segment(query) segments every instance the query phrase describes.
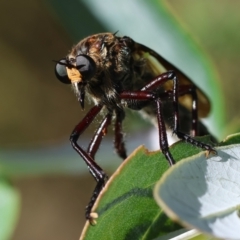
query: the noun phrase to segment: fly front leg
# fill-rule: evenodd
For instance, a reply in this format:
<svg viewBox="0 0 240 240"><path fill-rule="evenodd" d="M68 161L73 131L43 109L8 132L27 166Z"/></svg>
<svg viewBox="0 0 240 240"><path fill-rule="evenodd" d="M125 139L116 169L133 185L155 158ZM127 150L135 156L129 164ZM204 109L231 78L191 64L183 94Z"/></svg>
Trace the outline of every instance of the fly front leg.
<svg viewBox="0 0 240 240"><path fill-rule="evenodd" d="M120 111L116 111L115 131L115 135L114 146L118 155L123 159L123 160L127 158L126 150L125 147L123 139L122 126L122 122L125 116L124 112L122 110Z"/></svg>
<svg viewBox="0 0 240 240"><path fill-rule="evenodd" d="M94 224L94 217L90 215L92 208L100 192L104 186L107 179L107 175L102 169L94 160L94 156L100 144L101 140L103 136L106 131L107 126L111 123L111 113L107 114L107 115L102 122L99 128L101 130L96 132L90 144L87 152L80 147L77 142L80 136L92 122L97 115L101 110L103 106L101 105L97 105L92 108L82 120L74 129L70 137L70 141L73 147L83 159L87 165L91 174L97 182L97 184L95 188L92 196L89 203L86 207L85 217L89 220L91 224Z"/></svg>
<svg viewBox="0 0 240 240"><path fill-rule="evenodd" d="M96 153L99 148L101 142L103 138L107 133L107 129L110 124L111 124L112 115L113 114L109 112L102 121L95 133L88 147L87 153L94 159Z"/></svg>

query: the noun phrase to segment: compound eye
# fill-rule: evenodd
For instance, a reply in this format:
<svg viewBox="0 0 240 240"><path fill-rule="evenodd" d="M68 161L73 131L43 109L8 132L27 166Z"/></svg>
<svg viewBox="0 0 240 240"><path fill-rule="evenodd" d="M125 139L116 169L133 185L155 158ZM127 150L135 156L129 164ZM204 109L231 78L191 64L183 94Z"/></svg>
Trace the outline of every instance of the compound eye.
<svg viewBox="0 0 240 240"><path fill-rule="evenodd" d="M87 55L78 55L76 58L76 67L84 78L91 79L89 78L93 77L96 71L96 65L93 59Z"/></svg>
<svg viewBox="0 0 240 240"><path fill-rule="evenodd" d="M67 59L62 59L59 61L58 62L55 67L55 74L58 79L59 80L63 83L68 84L72 83L71 82L69 78L68 77L66 67L69 65L67 61L65 60Z"/></svg>

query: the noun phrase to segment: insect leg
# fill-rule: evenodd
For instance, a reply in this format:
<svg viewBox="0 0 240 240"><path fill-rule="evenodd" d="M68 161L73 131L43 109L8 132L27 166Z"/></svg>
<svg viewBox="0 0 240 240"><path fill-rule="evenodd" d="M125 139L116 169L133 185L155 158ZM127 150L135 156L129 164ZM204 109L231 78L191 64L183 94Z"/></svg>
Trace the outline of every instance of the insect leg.
<svg viewBox="0 0 240 240"><path fill-rule="evenodd" d="M114 145L117 153L122 159L126 159L127 156L125 147L123 139L122 126L122 122L124 118L124 112L122 111L116 111L115 131L115 136Z"/></svg>
<svg viewBox="0 0 240 240"><path fill-rule="evenodd" d="M174 118L174 122L173 133L176 134L178 138L183 140L193 145L201 148L206 150L210 152L217 152L208 144L206 144L197 140L192 138L192 137L187 134L184 133L179 130L179 118L178 99L179 94L178 83L178 79L176 74L173 71L169 72L172 75L171 78L173 81L173 100ZM193 107L194 109L196 115L197 108ZM194 95L194 90L193 93ZM197 99L196 97L195 100ZM196 92L195 93L196 95Z"/></svg>
<svg viewBox="0 0 240 240"><path fill-rule="evenodd" d="M87 153L94 159L96 153L99 147L103 137L107 134L107 129L108 127L111 123L112 113L109 112L105 117L98 128L93 137L88 147Z"/></svg>
<svg viewBox="0 0 240 240"><path fill-rule="evenodd" d="M159 144L162 152L165 156L170 165L173 165L175 162L169 150L169 146L167 138L166 129L162 112L161 103L160 98L156 97L156 94L151 92L145 91L139 91L129 92L125 91L120 94L120 96L122 99L126 99L132 102L130 103L133 104L133 101L140 102L138 101L142 101L151 100L156 102L157 110L158 127L159 133Z"/></svg>
<svg viewBox="0 0 240 240"><path fill-rule="evenodd" d="M86 128L90 125L93 120L100 111L102 109L102 105L97 105L92 108L82 120L74 129L70 137L70 141L73 147L83 159L86 163L88 167L90 172L97 182L97 184L95 188L92 196L89 203L86 208L85 216L89 220L91 224L94 222L90 214L91 212L92 207L95 202L107 179L107 175L105 173L89 154L78 145L77 141ZM111 117L109 117L104 118L107 119ZM105 124L100 124L103 125ZM107 123L105 126L106 127ZM103 128L104 130L104 125Z"/></svg>
<svg viewBox="0 0 240 240"><path fill-rule="evenodd" d="M162 150L171 166L174 162L174 161L169 151L168 146L165 127L165 125L163 129L164 122L163 121L163 115L161 111L161 106L160 99L166 99L170 96L172 97L172 101L174 113L173 112L174 118L174 122L173 133L177 135L178 138L184 140L189 143L193 145L201 148L206 150L210 152L215 152L215 150L209 145L196 140L191 137L183 132L179 131L179 118L178 97L187 93L180 92L178 86L178 79L174 71L169 71L158 76L138 91L134 91L130 92L125 91L120 94L121 99L125 99L130 102L130 106L139 105L139 102L149 100L156 101L157 104L159 133L160 142L160 146L163 145L164 150ZM158 97L156 89L169 80L173 81L173 86L172 93L169 95L167 92L161 93ZM196 97L194 101L193 107L194 115L198 110L194 104L197 103ZM198 117L195 114L194 118Z"/></svg>
<svg viewBox="0 0 240 240"><path fill-rule="evenodd" d="M195 137L196 136L199 134L198 129L198 113L197 109L198 103L198 99L196 89L197 88L193 85L182 85L184 86L179 86L179 91L178 96L182 96L188 94L190 94L192 98L192 115L191 120L192 124L191 131L191 136Z"/></svg>
<svg viewBox="0 0 240 240"><path fill-rule="evenodd" d="M192 98L192 119L191 117L192 124L191 128L192 132L192 136L197 136L195 135L201 136L210 134L205 126L198 121L198 107L197 109L198 104L198 100L197 96L196 87L193 85L188 85L190 84L186 85L182 85L178 86L178 97L188 94L191 94ZM170 76L173 74L176 75L173 71L169 71L158 76L142 88L141 91L154 91L166 82L166 81L171 80ZM167 99L172 98L173 91L171 90L172 91L167 90L166 92L162 93L161 94L161 99Z"/></svg>
<svg viewBox="0 0 240 240"><path fill-rule="evenodd" d="M215 152L215 150L209 145L196 140L192 138L188 135L180 131L179 130L179 116L178 101L178 97L188 93L190 93L192 96L193 101L192 106L192 115L193 113L192 122L192 130L197 129L197 117L198 119L197 110L197 97L196 90L193 85L192 88L189 85L187 91L181 91L182 85L180 89L179 89L177 76L174 71L169 71L167 72L162 74L157 77L141 89L142 91L146 91L153 90L157 88L164 83L169 80L172 80L173 82L172 99L173 97L174 118L174 126L173 133L175 133L178 137L179 138L194 145L211 152Z"/></svg>
<svg viewBox="0 0 240 240"><path fill-rule="evenodd" d="M211 136L211 140L217 142L217 141L214 136L211 135L208 130L202 123L203 122L199 121L198 114L198 97L196 89L196 86L192 85L187 86L187 85L185 86L181 86L179 92L179 96L185 95L186 94L190 94L192 98L192 115L191 120L192 124L191 129L191 135L192 137L199 136L209 135ZM182 91L182 89L183 88L186 90Z"/></svg>
<svg viewBox="0 0 240 240"><path fill-rule="evenodd" d="M159 138L159 142L160 148L163 154L164 154L170 165L170 166L174 164L175 162L169 150L169 146L167 136L166 129L163 117L162 110L161 102L159 98L156 100L157 108L157 116L158 124Z"/></svg>
<svg viewBox="0 0 240 240"><path fill-rule="evenodd" d="M193 85L193 87L189 89L192 96L192 126L191 135L194 137L198 135L198 110L197 112L198 100L196 90L196 89Z"/></svg>

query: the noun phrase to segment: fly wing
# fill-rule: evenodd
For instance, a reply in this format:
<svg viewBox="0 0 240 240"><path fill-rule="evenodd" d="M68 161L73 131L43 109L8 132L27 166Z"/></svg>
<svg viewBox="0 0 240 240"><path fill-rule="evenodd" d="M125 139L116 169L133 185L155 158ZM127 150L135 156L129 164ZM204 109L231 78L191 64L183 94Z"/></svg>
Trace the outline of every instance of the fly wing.
<svg viewBox="0 0 240 240"><path fill-rule="evenodd" d="M179 87L184 86L196 86L188 77L178 69L158 54L156 52L149 48L141 44L135 42L132 54L134 59L144 59L145 65L148 69L148 71L153 73L153 77L155 77L165 72L170 70L174 70L176 73L178 77L179 81ZM204 93L197 87L196 87L197 91L198 101L198 114L200 118L206 117L208 114L210 110L210 103L208 99ZM190 111L191 111L192 107L192 99L190 94L185 94L179 98L179 103ZM172 81L167 81L163 86L165 90L172 90Z"/></svg>

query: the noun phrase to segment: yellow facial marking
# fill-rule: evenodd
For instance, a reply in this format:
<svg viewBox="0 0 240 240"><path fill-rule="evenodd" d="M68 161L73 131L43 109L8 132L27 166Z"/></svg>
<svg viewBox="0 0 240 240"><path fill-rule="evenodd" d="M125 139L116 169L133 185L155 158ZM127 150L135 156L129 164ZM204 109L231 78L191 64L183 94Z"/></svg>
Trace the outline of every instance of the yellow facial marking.
<svg viewBox="0 0 240 240"><path fill-rule="evenodd" d="M66 67L67 73L68 76L72 83L75 82L80 82L82 81L82 77L79 71L75 68L70 68Z"/></svg>

